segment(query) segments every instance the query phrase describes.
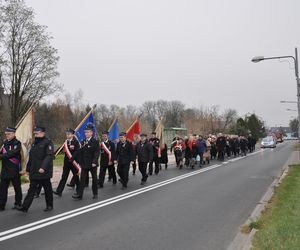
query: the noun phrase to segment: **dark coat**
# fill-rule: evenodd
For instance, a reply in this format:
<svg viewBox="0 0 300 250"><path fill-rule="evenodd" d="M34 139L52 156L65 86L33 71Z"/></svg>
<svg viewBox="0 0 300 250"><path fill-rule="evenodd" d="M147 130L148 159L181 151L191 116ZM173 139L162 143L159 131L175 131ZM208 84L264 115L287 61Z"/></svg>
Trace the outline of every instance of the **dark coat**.
<svg viewBox="0 0 300 250"><path fill-rule="evenodd" d="M116 158L115 145L112 141L108 140L109 141L100 143L100 165L103 166L108 166L109 164L109 156L103 148L102 143L104 143L109 151L111 152L111 161L113 162Z"/></svg>
<svg viewBox="0 0 300 250"><path fill-rule="evenodd" d="M116 152L116 159L120 165L130 164L131 161L134 161L135 156L134 155L132 144L132 143L128 141L124 142L126 143L118 142Z"/></svg>
<svg viewBox="0 0 300 250"><path fill-rule="evenodd" d="M99 141L94 138L89 139L91 140L84 140L82 143L81 153L81 157L80 164L83 169L90 169L92 168L92 164L96 164L95 168L99 166L98 158L99 159L100 150L100 146Z"/></svg>
<svg viewBox="0 0 300 250"><path fill-rule="evenodd" d="M223 136L219 137L218 136L216 143L217 150L220 152L225 150L226 146L226 138Z"/></svg>
<svg viewBox="0 0 300 250"><path fill-rule="evenodd" d="M0 159L2 159L2 163L1 178L4 179L8 179L15 178L20 176L19 173L21 170L21 145L20 141L15 138L10 141L6 140L4 142L3 147L0 153ZM6 150L6 153L2 152Z"/></svg>
<svg viewBox="0 0 300 250"><path fill-rule="evenodd" d="M168 148L167 144L165 144L163 149L161 149L161 154L160 163L165 164L169 163L168 162Z"/></svg>
<svg viewBox="0 0 300 250"><path fill-rule="evenodd" d="M136 146L136 154L138 158L138 162L143 163L147 163L153 160L153 149L151 144L147 141L145 143L139 142Z"/></svg>
<svg viewBox="0 0 300 250"><path fill-rule="evenodd" d="M72 156L71 159L68 158L65 152L65 155L64 160L64 164L67 164L72 162L72 160L75 160L78 164L80 161L80 145L79 141L75 138L71 139L73 140L68 140L67 143L68 148Z"/></svg>
<svg viewBox="0 0 300 250"><path fill-rule="evenodd" d="M159 139L155 137L156 138L150 138L149 141L153 148L153 158L156 158L154 159L158 158L158 152L160 145L160 141Z"/></svg>
<svg viewBox="0 0 300 250"><path fill-rule="evenodd" d="M26 171L29 172L29 178L33 180L49 179L52 178L53 172L54 147L52 141L46 137L42 137L44 138L36 138L33 144L29 154L29 162L28 160ZM38 172L40 168L44 169L45 171L43 174Z"/></svg>

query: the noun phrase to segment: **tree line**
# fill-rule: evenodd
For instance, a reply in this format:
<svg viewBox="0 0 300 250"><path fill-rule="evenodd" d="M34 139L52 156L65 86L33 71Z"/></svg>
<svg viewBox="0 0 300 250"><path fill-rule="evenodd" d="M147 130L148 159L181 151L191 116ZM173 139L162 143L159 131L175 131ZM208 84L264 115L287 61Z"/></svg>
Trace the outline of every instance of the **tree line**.
<svg viewBox="0 0 300 250"><path fill-rule="evenodd" d="M126 131L137 117L141 115L140 119L142 132L149 133L154 131L159 121L162 119L165 127L182 127L186 128L188 134L216 134L220 132L228 134L245 135L250 133L257 138L262 138L265 134L265 129L262 120L255 114L246 115L245 117L239 117L237 111L233 109L227 109L221 112L218 106L206 107L202 106L198 108L190 108L180 101L176 100L172 101L159 100L157 101L147 101L140 105L130 105L123 107L116 105L97 104L93 112L96 126L100 132L103 130L108 130L115 118L118 117L121 132ZM35 119L36 123L47 127L48 135L57 143L62 142L65 129L70 127L75 128L92 107L83 102L83 93L80 89L75 95L67 94L50 103L41 102L36 106Z"/></svg>

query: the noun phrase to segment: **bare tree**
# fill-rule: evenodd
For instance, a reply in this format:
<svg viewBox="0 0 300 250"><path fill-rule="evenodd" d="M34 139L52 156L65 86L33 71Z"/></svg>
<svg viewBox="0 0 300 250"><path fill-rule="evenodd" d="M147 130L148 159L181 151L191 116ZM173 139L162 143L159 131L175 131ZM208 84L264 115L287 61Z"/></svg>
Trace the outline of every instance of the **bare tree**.
<svg viewBox="0 0 300 250"><path fill-rule="evenodd" d="M144 102L141 108L142 112L143 112L143 116L144 118L150 126L152 130L155 130L156 126L157 123L159 118L158 119L157 104L155 101L147 101L145 102Z"/></svg>
<svg viewBox="0 0 300 250"><path fill-rule="evenodd" d="M236 121L238 118L237 111L234 109L230 109L230 108L225 110L222 116L223 124L223 130L225 131L229 129Z"/></svg>
<svg viewBox="0 0 300 250"><path fill-rule="evenodd" d="M10 0L4 2L0 7L0 18L3 24L2 32L3 36L0 47L0 55L2 55L1 67L2 83L6 92L10 97L11 121L14 125L31 105L37 103L43 98L56 92L61 89L61 85L56 82L58 76L57 65L59 59L56 48L52 47L50 42L52 38L46 31L46 27L39 24L34 21L35 14L32 9L26 6L23 0Z"/></svg>

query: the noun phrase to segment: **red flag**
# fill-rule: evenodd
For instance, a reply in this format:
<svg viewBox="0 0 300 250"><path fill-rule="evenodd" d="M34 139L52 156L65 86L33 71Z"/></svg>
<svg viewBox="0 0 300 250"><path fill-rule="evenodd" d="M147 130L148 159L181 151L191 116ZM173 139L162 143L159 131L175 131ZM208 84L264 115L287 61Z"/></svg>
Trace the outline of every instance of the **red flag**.
<svg viewBox="0 0 300 250"><path fill-rule="evenodd" d="M139 136L140 132L140 123L138 118L137 120L135 120L133 124L131 126L127 131L126 134L127 132L127 141L128 139L131 143L133 141L135 133L136 134L138 134Z"/></svg>

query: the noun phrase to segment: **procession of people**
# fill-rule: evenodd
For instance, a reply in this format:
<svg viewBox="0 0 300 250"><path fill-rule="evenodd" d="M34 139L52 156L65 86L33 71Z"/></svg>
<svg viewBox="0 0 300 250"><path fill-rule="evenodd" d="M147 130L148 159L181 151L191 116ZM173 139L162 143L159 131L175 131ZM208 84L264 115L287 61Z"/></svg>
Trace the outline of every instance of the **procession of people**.
<svg viewBox="0 0 300 250"><path fill-rule="evenodd" d="M4 211L6 207L9 186L11 182L15 192L15 202L12 208L27 213L36 195L43 187L45 196L46 205L45 212L53 210L53 194L61 197L71 171L72 173L72 185L74 189L73 200L79 200L83 199L84 189L88 184L89 176L92 176L92 189L93 199L98 199L98 191L104 187L107 171L108 173L108 181L115 185L120 181L123 191L127 189L129 181L129 174L131 165L135 176L137 167L142 177L140 184L145 185L150 175L158 175L164 165L166 171L168 167L168 145L160 141L155 132L151 133L150 139L146 133L136 134L133 141L128 140L125 132L120 133L118 141L109 141L109 131L103 131L100 140L95 134L94 125L88 123L84 129L85 140L81 141L77 139L75 130L69 128L65 132L65 141L63 145L64 160L61 179L55 190L52 189L51 179L53 174L53 163L55 156L53 143L46 135L46 128L39 126L34 127L34 141L30 150L26 171L29 177L30 185L26 196L22 202L21 175L21 143L15 135L16 129L12 127L6 128L5 133L6 138L0 150L0 159L2 163L0 187L0 211ZM211 160L216 159L223 161L227 158L235 157L255 151L256 140L251 134L247 136L225 135L220 133L216 135L199 135L195 134L183 137L176 135L170 146L170 151L174 153L176 165L179 169L186 167L193 169L209 164Z"/></svg>

